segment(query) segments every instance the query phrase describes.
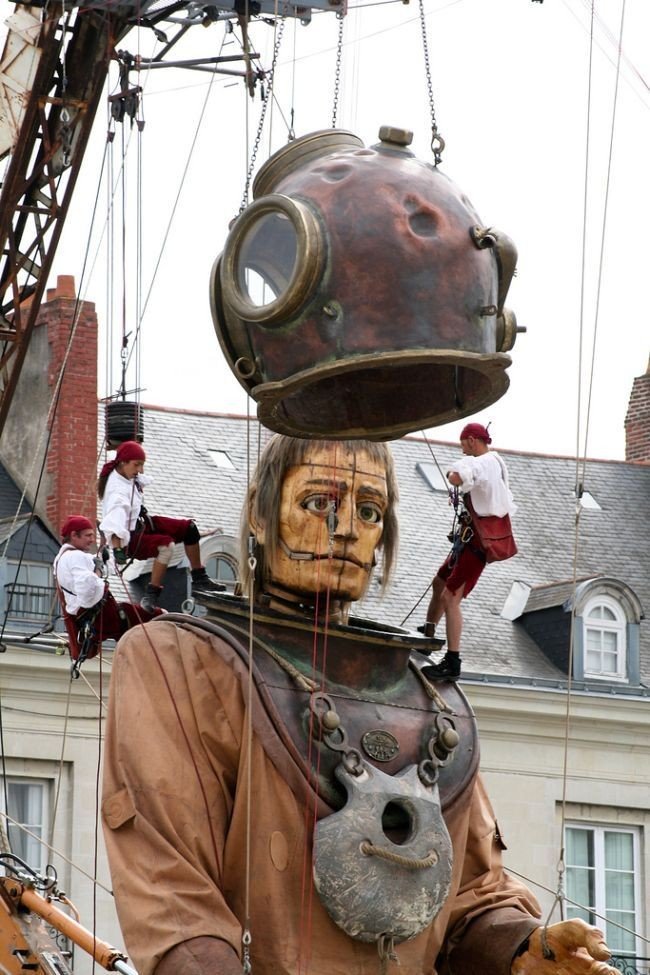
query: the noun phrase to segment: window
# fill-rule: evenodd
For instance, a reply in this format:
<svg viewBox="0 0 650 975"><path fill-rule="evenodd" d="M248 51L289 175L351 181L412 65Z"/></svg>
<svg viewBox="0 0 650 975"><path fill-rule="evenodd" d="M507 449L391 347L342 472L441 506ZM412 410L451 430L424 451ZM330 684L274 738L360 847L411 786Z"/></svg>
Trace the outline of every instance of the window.
<svg viewBox="0 0 650 975"><path fill-rule="evenodd" d="M209 576L218 581L225 584L231 592L234 588L237 578L238 569L237 564L231 557L223 553L217 553L206 560L206 570Z"/></svg>
<svg viewBox="0 0 650 975"><path fill-rule="evenodd" d="M222 450L209 448L207 452L216 467L222 469L234 471L236 468L227 452Z"/></svg>
<svg viewBox="0 0 650 975"><path fill-rule="evenodd" d="M589 491L583 490L580 496L580 505L583 509L600 511L602 509L599 503ZM576 495L575 490L572 495L575 500Z"/></svg>
<svg viewBox="0 0 650 975"><path fill-rule="evenodd" d="M567 911L568 916L579 916L588 923L604 929L607 943L615 956L643 954L633 932L640 931L641 921L639 871L639 835L636 829L616 829L600 826L567 825L565 834Z"/></svg>
<svg viewBox="0 0 650 975"><path fill-rule="evenodd" d="M417 462L416 469L424 479L431 489L436 493L441 492L447 493L450 489L450 487L441 471L435 463L431 462Z"/></svg>
<svg viewBox="0 0 650 975"><path fill-rule="evenodd" d="M8 562L7 569L6 604L9 608L9 615L14 618L22 618L32 620L48 620L54 611L55 592L53 586L51 565L44 563Z"/></svg>
<svg viewBox="0 0 650 975"><path fill-rule="evenodd" d="M613 599L601 595L595 597L586 604L583 614L584 638L584 676L621 680L626 677L626 619L622 609Z"/></svg>
<svg viewBox="0 0 650 975"><path fill-rule="evenodd" d="M8 808L7 834L11 851L34 869L42 872L49 859L48 849L38 839L48 841L46 822L49 812L49 781L42 779L8 777L6 781L6 800Z"/></svg>

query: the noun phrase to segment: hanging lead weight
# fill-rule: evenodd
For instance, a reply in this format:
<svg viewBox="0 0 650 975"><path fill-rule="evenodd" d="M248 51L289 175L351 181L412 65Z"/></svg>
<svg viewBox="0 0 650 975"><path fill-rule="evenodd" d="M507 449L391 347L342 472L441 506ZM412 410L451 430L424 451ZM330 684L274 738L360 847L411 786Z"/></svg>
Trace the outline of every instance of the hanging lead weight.
<svg viewBox="0 0 650 975"><path fill-rule="evenodd" d="M438 786L427 788L420 781L416 766L410 766L399 775L390 776L364 762L361 775L352 775L340 764L334 773L347 790L348 800L343 809L319 821L316 826L314 840L314 883L324 906L337 925L354 939L374 943L381 935L398 943L413 938L429 925L445 903L451 882L452 858L451 842L441 811Z"/></svg>

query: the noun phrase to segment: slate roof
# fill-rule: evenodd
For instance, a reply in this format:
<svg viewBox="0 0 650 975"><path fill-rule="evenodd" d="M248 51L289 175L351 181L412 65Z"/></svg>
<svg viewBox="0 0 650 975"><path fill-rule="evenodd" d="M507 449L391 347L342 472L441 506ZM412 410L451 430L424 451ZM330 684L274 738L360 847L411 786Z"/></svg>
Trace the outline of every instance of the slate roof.
<svg viewBox="0 0 650 975"><path fill-rule="evenodd" d="M520 581L534 588L551 587L554 606L571 594L566 581L574 579L575 499L576 460L572 458L499 450L507 464L518 510L513 522L520 553L510 561L488 565L470 598L464 602L463 669L465 674L502 676L516 681L532 679L556 683L564 677L518 623L500 616L513 582ZM249 471L271 434L254 420L230 415L208 414L146 406L145 415L146 473L154 479L146 490L146 505L153 513L194 517L203 533L219 529L236 536ZM427 585L448 551L452 512L446 494L433 491L415 465L432 461L432 451L444 472L459 456L458 445L409 437L391 443L400 486L400 556L392 585L382 599L377 578L355 613L393 624L414 627L424 620L428 598ZM647 464L589 459L581 479L602 510L581 509L575 577L582 579L605 575L619 579L635 591L645 611L650 611L650 468ZM650 687L650 635L647 621L640 624L641 681ZM225 451L235 470L217 467L209 451Z"/></svg>

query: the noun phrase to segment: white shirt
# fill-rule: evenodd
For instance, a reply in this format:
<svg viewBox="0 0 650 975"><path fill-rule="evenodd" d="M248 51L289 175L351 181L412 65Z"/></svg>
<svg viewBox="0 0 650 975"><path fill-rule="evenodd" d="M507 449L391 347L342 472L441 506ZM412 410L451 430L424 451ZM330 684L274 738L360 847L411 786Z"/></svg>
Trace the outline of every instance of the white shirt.
<svg viewBox="0 0 650 975"><path fill-rule="evenodd" d="M496 451L490 451L477 457L465 456L452 468L462 479L460 490L464 493L471 492L471 499L475 512L479 515L494 515L502 517L506 514L512 515L518 510L509 487L507 470L505 464Z"/></svg>
<svg viewBox="0 0 650 975"><path fill-rule="evenodd" d="M102 504L102 518L99 527L109 542L112 535L118 536L122 547L126 547L135 528L143 501L143 488L145 484L150 483L150 479L139 474L133 479L126 478L114 469L108 477Z"/></svg>
<svg viewBox="0 0 650 975"><path fill-rule="evenodd" d="M74 616L80 608L88 608L93 606L103 597L105 588L103 580L96 575L94 569L94 557L90 554L77 549L66 543L61 548L54 561L54 574L59 586L63 592L66 611Z"/></svg>

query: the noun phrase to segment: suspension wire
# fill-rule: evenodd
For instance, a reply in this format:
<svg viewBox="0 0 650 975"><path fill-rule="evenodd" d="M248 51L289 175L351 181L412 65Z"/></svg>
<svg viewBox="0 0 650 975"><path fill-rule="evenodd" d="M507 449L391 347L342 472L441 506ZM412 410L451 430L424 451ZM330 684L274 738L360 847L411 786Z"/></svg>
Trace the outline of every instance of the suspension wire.
<svg viewBox="0 0 650 975"><path fill-rule="evenodd" d="M427 586L409 610L402 620L399 625L403 626L416 610L426 596L433 584L433 579ZM425 442L433 460L442 478L444 483L446 483L446 476L441 467L434 452L430 441L425 430L419 430ZM454 493L450 488L446 488L450 504L453 503Z"/></svg>
<svg viewBox="0 0 650 975"><path fill-rule="evenodd" d="M439 133L436 118L430 62L425 15L424 10L424 0L419 0L419 12L424 58L426 80L429 104L431 125L431 148L434 158L434 166L436 167L441 163L442 157L442 153L445 147L445 141Z"/></svg>
<svg viewBox="0 0 650 975"><path fill-rule="evenodd" d="M605 921L607 925L632 935L645 943L650 944L650 938L644 936L633 929L627 927L621 923L616 921L601 914L591 906L567 897L565 897L566 902L571 905L580 909L586 913L592 914L601 921ZM548 893L554 894L553 889L521 872L514 869L508 865L508 873L518 877L527 883L532 885Z"/></svg>
<svg viewBox="0 0 650 975"><path fill-rule="evenodd" d="M138 112L139 116L136 120L137 132L137 207L136 230L136 297L135 306L136 323L140 323L142 315L143 256L143 189L144 185L143 172L143 165L144 145L143 134L145 122L144 118L143 95L139 98ZM138 339L136 346L135 378L136 402L140 404L141 394L142 348L142 336L138 330Z"/></svg>
<svg viewBox="0 0 650 975"><path fill-rule="evenodd" d="M268 82L268 90L267 95L262 104L258 126L252 150L249 155L248 146L248 125L246 126L247 140L247 155L249 159L242 199L237 215L242 213L248 204L250 187L265 120L267 110L269 102L272 98L277 60L286 22L286 17L282 16L274 40L272 64L267 76Z"/></svg>
<svg viewBox="0 0 650 975"><path fill-rule="evenodd" d="M626 6L626 0L622 0L621 15L619 32L618 55L616 67L615 84L611 123L606 183L601 233L600 247L593 340L585 428L583 462L583 480L585 468L592 397L597 337L600 314L600 303L604 261L607 221L609 209L609 200L614 140L620 76L622 44Z"/></svg>
<svg viewBox="0 0 650 975"><path fill-rule="evenodd" d="M295 141L295 101L296 79L296 73L297 29L297 25L295 17L293 23L292 73L291 74L290 123L288 127L288 142Z"/></svg>
<svg viewBox="0 0 650 975"><path fill-rule="evenodd" d="M121 224L120 233L121 255L121 315L122 335L121 339L122 361L122 370L120 390L123 401L126 396L126 362L124 354L128 344L127 322L126 292L127 288L126 253L127 248L126 229L127 224L126 217L126 168L125 164L126 154L124 125L122 124L120 132L121 140L121 167L120 171L121 189Z"/></svg>
<svg viewBox="0 0 650 975"><path fill-rule="evenodd" d="M209 99L214 85L215 75L211 74L210 79L192 140L188 152L176 195L174 201L153 272L135 331L134 341L127 357L127 368L133 351L133 346L137 343L147 309L169 237L173 221L175 217L199 135L207 108ZM224 35L219 53L221 53L225 39Z"/></svg>
<svg viewBox="0 0 650 975"><path fill-rule="evenodd" d="M581 385L584 320L588 193L589 171L590 126L592 102L594 30L594 0L591 0L591 20L588 67L587 114L583 203L580 308L579 331L578 386L576 429L576 464L573 568L566 706L563 763L560 834L560 849L557 866L558 881L553 901L544 924L545 932L555 907L559 906L560 918L564 918L564 906L567 901L564 889L565 861L565 841L572 690L575 637L576 601L580 532L581 500L584 488L589 421L589 408L585 424L584 453L582 457L582 477L580 473L581 456L580 451ZM590 405L592 395L596 338L601 285L606 223L620 67L625 5L623 0L619 36L619 57L616 74L614 103L611 122L608 167L601 241L594 333L588 400Z"/></svg>
<svg viewBox="0 0 650 975"><path fill-rule="evenodd" d="M629 86L634 94L644 107L650 108L649 104L645 97L650 93L650 84L646 79L632 59L623 50L621 53L622 61L629 71L632 78L638 80L643 92L638 91L634 86L630 78L623 74L623 79ZM617 41L615 36L601 16L595 13L594 17L595 21L599 26L606 42L611 46L617 47ZM562 0L563 4L569 13L574 17L580 28L584 30L585 26L572 5L568 0ZM615 62L607 51L607 44L601 44L594 36L594 43L613 66ZM591 4L591 0L581 0L583 6L589 10Z"/></svg>
<svg viewBox="0 0 650 975"><path fill-rule="evenodd" d="M24 502L28 486L32 481L38 456L43 452L36 486L33 496L33 505L26 523L24 538L16 570L16 579L22 565L32 525L36 514L35 510L40 493L60 398L64 378L69 357L83 306L83 301L80 297L86 274L93 228L97 211L102 181L108 153L105 146L84 254L80 283L73 311L69 334L63 358L51 399L45 423L40 435L15 515L9 530L3 552L5 559L10 541L13 537L20 512ZM0 691L0 759L5 809L8 809L7 773L2 700ZM0 643L2 642L10 614L13 598L13 588L9 595L0 628Z"/></svg>
<svg viewBox="0 0 650 975"><path fill-rule="evenodd" d="M56 783L55 793L50 824L49 835L53 838L55 829L59 802L62 778L62 773L64 761L65 747L67 740L67 734L72 688L72 681L68 681L68 692L66 698L66 706L64 720L64 724L61 739L61 752Z"/></svg>
<svg viewBox="0 0 650 975"><path fill-rule="evenodd" d="M105 338L105 390L113 390L113 367L112 352L114 339L113 324L114 309L113 305L114 271L114 226L112 200L114 174L113 143L114 131L112 131L114 124L110 110L110 106L107 102L108 124L107 128L108 160L108 171L106 185L106 235L107 239L106 260L106 300L107 320Z"/></svg>
<svg viewBox="0 0 650 975"><path fill-rule="evenodd" d="M331 129L335 129L337 125L341 78L341 67L343 46L344 30L344 15L339 11L336 15L338 22L338 35L337 40L333 100Z"/></svg>
<svg viewBox="0 0 650 975"><path fill-rule="evenodd" d="M244 921L242 933L242 966L244 975L251 975L250 947L252 942L251 929L250 899L252 866L251 850L252 822L252 770L253 748L253 729L252 718L254 694L253 668L254 664L254 622L256 558L252 550L248 558L249 580L249 611L248 644L247 689L248 697L245 728L247 757L246 770L246 813L245 868L245 890Z"/></svg>
<svg viewBox="0 0 650 975"><path fill-rule="evenodd" d="M272 153L273 140L272 136L273 132L274 110L276 101L273 97L273 91L268 93L268 97L271 97L271 107L269 115L268 138L267 137L268 149L268 155ZM273 49L275 48L275 44L278 27L278 10L279 0L274 0L274 12L273 35ZM283 2L283 6L286 10L286 6Z"/></svg>
<svg viewBox="0 0 650 975"><path fill-rule="evenodd" d="M32 831L28 827L12 818L8 813L0 810L0 817L9 824L16 827L20 831L32 839L37 841L40 845L52 853L57 856L78 873L86 877L96 887L100 888L113 897L113 891L96 878L82 868L76 863L68 857L60 850L54 847Z"/></svg>

